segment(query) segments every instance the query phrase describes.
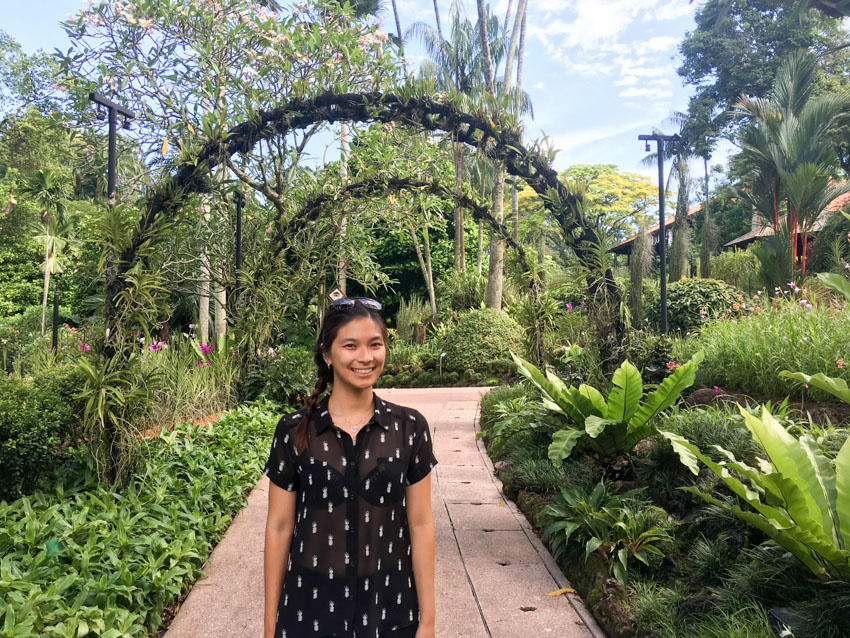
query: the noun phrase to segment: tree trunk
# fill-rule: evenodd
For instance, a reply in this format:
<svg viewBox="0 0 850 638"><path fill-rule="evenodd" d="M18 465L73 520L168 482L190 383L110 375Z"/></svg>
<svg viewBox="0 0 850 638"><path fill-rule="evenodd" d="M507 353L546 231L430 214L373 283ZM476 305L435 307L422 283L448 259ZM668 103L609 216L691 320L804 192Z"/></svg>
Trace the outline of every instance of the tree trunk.
<svg viewBox="0 0 850 638"><path fill-rule="evenodd" d="M711 263L710 265L712 250L713 232L710 215L708 158L704 157L705 186L704 209L703 208L704 215L702 241L700 248L700 276L703 278L711 278Z"/></svg>
<svg viewBox="0 0 850 638"><path fill-rule="evenodd" d="M45 269L43 289L43 296L41 322L41 335L45 335L46 310L49 287L50 274L49 263L49 227L45 226Z"/></svg>
<svg viewBox="0 0 850 638"><path fill-rule="evenodd" d="M490 252L488 278L485 300L485 304L489 308L501 309L502 300L504 255L505 244L498 232L490 232ZM503 200L505 175L502 167L497 161L494 166L495 172L493 206L493 217L499 222L503 222Z"/></svg>
<svg viewBox="0 0 850 638"><path fill-rule="evenodd" d="M226 337L227 324L226 301L226 291L224 286L218 283L213 294L214 304L214 319L216 340L217 342ZM225 276L224 267L221 267L219 281L225 281Z"/></svg>
<svg viewBox="0 0 850 638"><path fill-rule="evenodd" d="M439 11L438 4L438 0L433 0L433 4L435 13L436 23L438 34L441 42L444 40L441 28L440 16Z"/></svg>
<svg viewBox="0 0 850 638"><path fill-rule="evenodd" d="M460 205L455 203L453 214L454 236L454 269L457 271L465 270L465 256L463 218L463 211ZM462 187L463 173L462 160L463 162L463 152L462 145L455 141L455 134L452 132L452 145L455 174L455 186L456 190L461 191Z"/></svg>
<svg viewBox="0 0 850 638"><path fill-rule="evenodd" d="M524 50L525 31L527 11L525 2L521 2L519 10L521 9L521 14L518 13L516 20L520 22L520 27L519 46L517 54L517 65L516 82L517 96L514 108L514 112L518 119L521 109L520 92L522 84L522 74ZM519 222L517 177L512 180L512 207L513 229L513 238L515 242L519 243Z"/></svg>
<svg viewBox="0 0 850 638"><path fill-rule="evenodd" d="M204 233L204 229L208 224L210 217L210 206L208 196L205 196L205 200L201 207L201 222L199 230L201 231L200 264L198 331L200 341L205 342L209 342L209 316L210 294L210 269L209 258L203 237Z"/></svg>
<svg viewBox="0 0 850 638"><path fill-rule="evenodd" d="M436 316L436 303L433 282L430 271L430 264L425 261L416 232L414 225L408 218L408 229L410 233L426 286L429 295L429 299L432 311L432 316ZM427 225L424 231L427 237ZM430 254L427 259L430 263Z"/></svg>
<svg viewBox="0 0 850 638"><path fill-rule="evenodd" d="M347 221L345 214L343 213L340 222L339 242L340 248L340 257L338 262L337 277L337 285L343 295L347 295L347 274L346 263L343 257L343 249L345 240ZM348 152L347 145L348 125L346 121L342 121L341 126L340 149L340 182L343 187L348 184Z"/></svg>
<svg viewBox="0 0 850 638"><path fill-rule="evenodd" d="M483 269L483 264L484 224L483 220L479 219L478 224L477 258L477 273L479 277L482 275ZM482 178L481 183L481 199L484 200L486 195L486 183Z"/></svg>
<svg viewBox="0 0 850 638"><path fill-rule="evenodd" d="M679 156L676 163L676 167L679 184L675 222L673 226L673 238L670 252L669 279L671 283L679 280L687 274L689 236L688 211L689 194L688 181L688 167L684 157Z"/></svg>
<svg viewBox="0 0 850 638"><path fill-rule="evenodd" d="M429 227L426 223L423 230L423 235L425 251L425 259L427 271L426 285L428 290L429 298L431 306L432 317L436 317L437 313L437 306L436 302L434 282L432 266L432 258L429 233Z"/></svg>
<svg viewBox="0 0 850 638"><path fill-rule="evenodd" d="M404 51L403 38L397 6L396 0L392 0L392 7L397 30L399 45L399 54L402 61L402 67L405 78L408 77L406 65L404 61Z"/></svg>
<svg viewBox="0 0 850 638"><path fill-rule="evenodd" d="M495 93L495 87L493 74L492 59L490 51L489 40L486 21L486 12L484 4L484 0L477 0L477 8L479 27L479 34L481 42L482 52L482 60L486 90L493 94Z"/></svg>

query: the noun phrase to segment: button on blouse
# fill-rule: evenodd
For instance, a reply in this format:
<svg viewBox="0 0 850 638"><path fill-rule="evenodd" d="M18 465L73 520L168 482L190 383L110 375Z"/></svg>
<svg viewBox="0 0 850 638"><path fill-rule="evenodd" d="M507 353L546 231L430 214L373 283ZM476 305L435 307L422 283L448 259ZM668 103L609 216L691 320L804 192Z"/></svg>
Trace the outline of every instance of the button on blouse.
<svg viewBox="0 0 850 638"><path fill-rule="evenodd" d="M410 537L406 511L405 488L426 477L437 463L427 422L418 411L382 400L373 393L374 417L352 438L333 424L327 406L328 398L322 399L310 419L310 446L299 454L295 454L295 429L305 415L305 408L284 416L277 425L264 473L274 483L287 491L296 491L296 519L276 621L275 638L297 638L334 635L343 638L378 638L389 632L418 622L418 601L413 574Z"/></svg>

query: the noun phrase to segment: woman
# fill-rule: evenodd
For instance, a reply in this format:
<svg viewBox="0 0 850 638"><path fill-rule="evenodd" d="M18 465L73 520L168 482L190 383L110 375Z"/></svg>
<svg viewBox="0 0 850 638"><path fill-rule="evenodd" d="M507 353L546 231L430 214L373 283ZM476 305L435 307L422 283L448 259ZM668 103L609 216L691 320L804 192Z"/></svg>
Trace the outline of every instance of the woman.
<svg viewBox="0 0 850 638"><path fill-rule="evenodd" d="M265 638L434 638L434 526L431 508L430 473L436 463L428 423L418 411L385 401L375 395L372 387L382 371L386 354L387 329L378 311L382 307L375 299L345 298L333 301L325 317L313 350L319 379L304 408L283 417L277 425L265 473L270 478L264 559L265 599ZM329 396L318 401L329 383L333 387Z"/></svg>

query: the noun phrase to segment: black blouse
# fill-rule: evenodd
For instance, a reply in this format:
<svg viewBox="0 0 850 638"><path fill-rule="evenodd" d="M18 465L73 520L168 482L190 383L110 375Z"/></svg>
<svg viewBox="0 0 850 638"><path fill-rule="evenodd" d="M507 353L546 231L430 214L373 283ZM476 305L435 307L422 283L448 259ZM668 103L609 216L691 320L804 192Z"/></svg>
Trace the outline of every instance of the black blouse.
<svg viewBox="0 0 850 638"><path fill-rule="evenodd" d="M375 412L369 423L359 430L354 441L333 424L327 408L328 396L322 400L311 417L309 447L296 456L294 449L295 428L305 415L305 408L284 416L278 423L264 473L279 487L296 492L296 519L276 621L275 638L294 638L334 636L341 638L378 638L389 631L418 623L418 600L413 574L410 537L406 512L405 487L425 478L437 463L427 422L418 411L382 400L373 393Z"/></svg>

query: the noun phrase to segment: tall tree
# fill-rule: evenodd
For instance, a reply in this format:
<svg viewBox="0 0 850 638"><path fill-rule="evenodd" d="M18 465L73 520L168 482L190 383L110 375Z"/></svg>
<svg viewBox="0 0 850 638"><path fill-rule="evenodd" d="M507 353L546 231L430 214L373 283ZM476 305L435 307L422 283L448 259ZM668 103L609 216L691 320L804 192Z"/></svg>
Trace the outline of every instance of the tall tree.
<svg viewBox="0 0 850 638"><path fill-rule="evenodd" d="M42 169L34 172L20 189L21 194L29 198L41 208L41 219L44 229L43 240L45 248L44 277L41 324L41 335L45 334L46 308L51 274L62 271L56 259L56 250L60 245L58 240L54 239L52 233L58 226L63 225L66 208L66 202L70 195L70 185L68 181L50 169Z"/></svg>
<svg viewBox="0 0 850 638"><path fill-rule="evenodd" d="M758 99L743 97L736 103L735 110L748 124L741 130L740 141L745 160L749 163L747 195L759 211L773 223L776 233L780 226L780 205L784 203L787 213L786 226L790 234L792 265L797 261L797 234L803 233L802 276L805 277L808 233L824 209L835 199L850 190L850 183L835 183L831 177L837 158L829 144L828 133L830 127L850 106L850 91L812 96L817 68L817 58L811 53L795 50L781 66L769 97Z"/></svg>
<svg viewBox="0 0 850 638"><path fill-rule="evenodd" d="M799 12L792 2L777 2L773 0L707 0L695 14L696 29L687 33L679 48L684 61L677 71L686 83L697 87L689 105L689 113L709 129L709 137L719 135L732 136L738 122L728 120L724 112L743 94L754 97L761 97L767 94L782 62L791 52L800 49L811 50L825 60L818 82L828 84L831 78L843 77L847 64L847 50L839 48L848 42L848 37L839 20L817 12Z"/></svg>

